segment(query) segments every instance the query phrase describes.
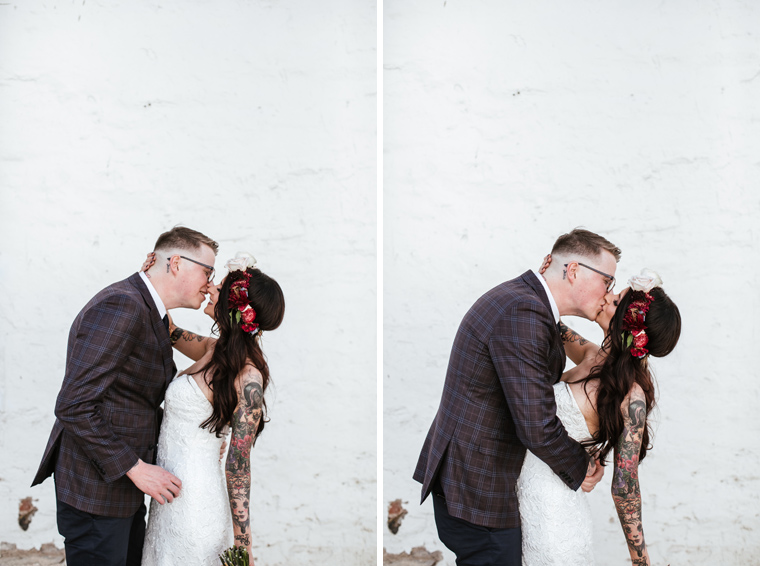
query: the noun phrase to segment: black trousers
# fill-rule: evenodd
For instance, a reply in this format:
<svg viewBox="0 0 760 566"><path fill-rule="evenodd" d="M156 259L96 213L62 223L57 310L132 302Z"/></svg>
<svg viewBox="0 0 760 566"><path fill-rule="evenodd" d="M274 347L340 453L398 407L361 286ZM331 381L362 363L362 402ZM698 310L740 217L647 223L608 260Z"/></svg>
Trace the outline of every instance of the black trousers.
<svg viewBox="0 0 760 566"><path fill-rule="evenodd" d="M439 537L446 547L456 554L456 566L521 566L522 562L521 541L521 528L499 529L480 526L452 516L448 512L444 495L432 493L436 524Z"/></svg>
<svg viewBox="0 0 760 566"><path fill-rule="evenodd" d="M140 566L142 558L142 551L145 533L145 522L146 508L144 503L132 517L118 518L95 515L81 511L57 499L57 515L58 531L64 538L66 561L67 566Z"/></svg>

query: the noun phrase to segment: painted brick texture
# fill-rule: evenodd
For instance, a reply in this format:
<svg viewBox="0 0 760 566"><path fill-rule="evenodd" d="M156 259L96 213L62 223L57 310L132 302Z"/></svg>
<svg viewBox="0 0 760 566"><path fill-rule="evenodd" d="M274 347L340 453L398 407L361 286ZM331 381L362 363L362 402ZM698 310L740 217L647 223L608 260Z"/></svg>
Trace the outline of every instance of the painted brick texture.
<svg viewBox="0 0 760 566"><path fill-rule="evenodd" d="M9 2L0 5L0 181L0 288L5 298L0 315L0 540L28 548L52 541L62 545L56 530L52 480L37 488L28 488L53 422L53 406L63 375L68 328L79 310L99 289L136 271L160 233L178 223L198 229L220 241L217 271L239 250L250 251L285 290L287 309L283 326L263 339L274 383L268 395L271 421L253 452L252 514L256 555L262 564L373 564L376 556L376 95L375 4L338 0L317 3L219 0L213 3L169 1L101 2L81 1ZM199 311L176 311L178 325L207 334L212 322ZM25 532L19 527L19 502L30 495L38 510ZM177 354L177 367L187 367L188 361Z"/></svg>
<svg viewBox="0 0 760 566"><path fill-rule="evenodd" d="M621 283L645 266L659 271L682 313L684 326L679 346L670 357L652 362L660 390L653 449L639 472L644 501L644 526L653 564L756 564L760 546L760 494L757 405L760 401L757 356L759 302L755 290L760 272L759 192L760 40L756 30L760 6L741 1L602 4L594 2L394 1L384 3L384 196L384 507L400 497L407 512L396 536L384 527L384 547L393 554L418 546L445 551L445 564L453 565L453 557L437 539L431 502L418 506L420 486L411 477L424 437L438 407L451 345L460 319L479 296L497 284L538 266L558 235L580 225L601 233L623 248L618 272ZM611 469L590 498L595 517L597 564L631 564L609 492ZM595 324L570 318L569 324L596 342L603 337Z"/></svg>

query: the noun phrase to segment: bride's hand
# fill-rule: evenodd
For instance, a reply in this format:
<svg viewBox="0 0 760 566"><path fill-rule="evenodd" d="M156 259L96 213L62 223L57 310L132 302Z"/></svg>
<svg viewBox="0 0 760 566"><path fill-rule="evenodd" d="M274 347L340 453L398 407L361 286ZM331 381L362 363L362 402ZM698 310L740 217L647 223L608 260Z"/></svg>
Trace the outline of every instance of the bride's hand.
<svg viewBox="0 0 760 566"><path fill-rule="evenodd" d="M551 255L552 254L548 254L544 259L542 265L539 269L539 273L542 274L547 270L550 265L552 260Z"/></svg>
<svg viewBox="0 0 760 566"><path fill-rule="evenodd" d="M149 252L145 261L139 271L147 272L155 263L156 259L156 252Z"/></svg>

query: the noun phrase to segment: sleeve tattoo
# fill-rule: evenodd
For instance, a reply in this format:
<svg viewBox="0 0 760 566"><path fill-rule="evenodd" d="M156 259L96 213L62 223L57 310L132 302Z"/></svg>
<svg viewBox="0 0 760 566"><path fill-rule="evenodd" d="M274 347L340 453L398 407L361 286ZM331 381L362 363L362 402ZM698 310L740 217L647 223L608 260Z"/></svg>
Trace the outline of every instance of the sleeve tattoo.
<svg viewBox="0 0 760 566"><path fill-rule="evenodd" d="M624 430L615 447L615 463L612 482L612 495L623 531L625 535L632 561L634 566L646 566L650 564L643 533L641 498L638 476L638 462L644 428L646 424L646 406L644 400L640 397L636 398L632 396L627 413L624 417Z"/></svg>
<svg viewBox="0 0 760 566"><path fill-rule="evenodd" d="M588 340L587 340L565 325L564 323L560 322L559 327L562 339L564 343L568 343L577 342L582 346L588 343Z"/></svg>
<svg viewBox="0 0 760 566"><path fill-rule="evenodd" d="M251 540L250 515L249 516L251 476L250 461L250 453L262 415L263 399L263 392L261 384L252 377L244 377L242 386L243 390L239 395L239 401L232 418L231 428L232 430L226 465L226 479L232 517L235 543L238 546L250 546Z"/></svg>

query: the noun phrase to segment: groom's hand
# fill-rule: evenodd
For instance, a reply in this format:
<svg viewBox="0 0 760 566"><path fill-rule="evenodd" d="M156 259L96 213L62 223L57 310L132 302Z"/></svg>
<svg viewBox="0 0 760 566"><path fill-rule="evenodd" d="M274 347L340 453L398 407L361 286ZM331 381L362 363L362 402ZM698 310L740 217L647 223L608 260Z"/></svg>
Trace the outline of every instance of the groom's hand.
<svg viewBox="0 0 760 566"><path fill-rule="evenodd" d="M604 470L603 466L600 465L598 460L590 460L586 477L581 486L581 489L585 492L591 492L594 488L601 480L603 476Z"/></svg>
<svg viewBox="0 0 760 566"><path fill-rule="evenodd" d="M181 488L181 481L172 474L159 466L148 464L138 458L138 463L131 469L126 474L136 487L162 505L166 502L171 503L175 497L179 495Z"/></svg>

